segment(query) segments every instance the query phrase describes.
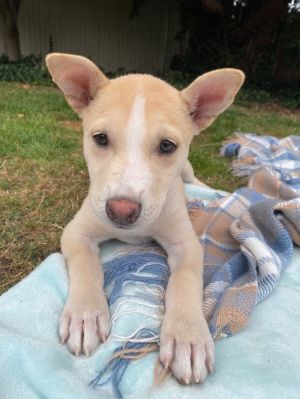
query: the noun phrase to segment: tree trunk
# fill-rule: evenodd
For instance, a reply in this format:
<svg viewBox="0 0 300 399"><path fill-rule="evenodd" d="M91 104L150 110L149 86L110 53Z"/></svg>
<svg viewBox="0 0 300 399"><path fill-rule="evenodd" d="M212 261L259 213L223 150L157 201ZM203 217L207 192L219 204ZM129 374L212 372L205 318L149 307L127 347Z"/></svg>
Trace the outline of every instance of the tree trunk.
<svg viewBox="0 0 300 399"><path fill-rule="evenodd" d="M289 0L254 0L249 2L245 9L240 28L231 34L231 46L237 46L243 48L245 52L240 64L246 73L253 72L259 64L260 60L265 56L267 50L273 49L273 54L274 60L269 62L277 62L276 57L281 56L282 51L279 51L279 43L281 39L281 28L286 18L288 11L288 6Z"/></svg>
<svg viewBox="0 0 300 399"><path fill-rule="evenodd" d="M298 56L294 56L296 62L289 61L289 57L288 52L291 39L296 43L300 40L300 13L295 13L294 17L291 23L288 27L287 31L283 32L278 41L277 50L276 63L275 61L273 76L275 81L278 86L283 86L288 83L300 82L299 58L296 57ZM296 58L298 61L297 63Z"/></svg>
<svg viewBox="0 0 300 399"><path fill-rule="evenodd" d="M15 61L21 59L21 54L19 36L18 28L17 23L17 18L19 10L20 4L20 0L0 0L0 21L2 34L4 42L5 52L11 61Z"/></svg>
<svg viewBox="0 0 300 399"><path fill-rule="evenodd" d="M231 39L233 44L238 45L243 45L247 43L252 39L256 39L262 32L266 31L271 28L274 21L278 21L286 14L288 6L289 0L258 0L249 2L249 6L245 8L244 19L241 24L241 28L236 31L232 33Z"/></svg>

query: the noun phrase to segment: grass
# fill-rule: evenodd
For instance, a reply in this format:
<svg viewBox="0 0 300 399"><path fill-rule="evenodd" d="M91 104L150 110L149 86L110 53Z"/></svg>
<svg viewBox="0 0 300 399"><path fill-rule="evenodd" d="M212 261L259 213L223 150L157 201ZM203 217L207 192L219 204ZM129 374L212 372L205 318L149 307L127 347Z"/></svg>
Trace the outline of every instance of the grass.
<svg viewBox="0 0 300 399"><path fill-rule="evenodd" d="M38 263L51 253L59 250L59 241L62 229L79 208L88 188L88 175L82 155L80 125L76 116L67 105L61 94L55 88L31 87L27 85L8 83L0 83L0 222L1 226L0 247L0 294L27 275ZM298 134L300 130L300 114L273 105L271 106L239 103L233 106L218 119L213 126L194 140L191 150L190 157L196 173L201 180L214 187L231 191L245 182L229 174L230 161L219 156L219 151L222 141L236 130L271 134L280 137L291 134Z"/></svg>

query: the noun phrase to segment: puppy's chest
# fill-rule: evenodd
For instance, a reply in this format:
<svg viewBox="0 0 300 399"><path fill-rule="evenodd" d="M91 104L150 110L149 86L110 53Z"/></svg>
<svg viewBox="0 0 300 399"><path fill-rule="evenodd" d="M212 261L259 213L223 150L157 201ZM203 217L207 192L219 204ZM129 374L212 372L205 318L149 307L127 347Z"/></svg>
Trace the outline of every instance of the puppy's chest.
<svg viewBox="0 0 300 399"><path fill-rule="evenodd" d="M115 232L114 234L114 238L130 244L144 244L154 240L153 239L151 236L144 235L146 236L137 235L133 234L128 231L122 231L118 232Z"/></svg>

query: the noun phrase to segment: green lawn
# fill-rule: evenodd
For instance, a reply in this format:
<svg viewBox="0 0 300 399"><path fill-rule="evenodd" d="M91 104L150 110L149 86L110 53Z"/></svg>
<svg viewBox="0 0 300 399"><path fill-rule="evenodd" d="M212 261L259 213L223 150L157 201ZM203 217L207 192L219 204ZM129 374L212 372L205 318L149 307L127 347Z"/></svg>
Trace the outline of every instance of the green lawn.
<svg viewBox="0 0 300 399"><path fill-rule="evenodd" d="M66 104L61 94L54 88L39 87L17 84L0 83L0 223L1 227L0 244L0 294L26 275L43 259L52 252L59 250L59 240L63 226L69 221L79 207L88 187L87 173L81 151L81 136L78 119ZM243 184L241 180L231 175L229 171L230 161L219 156L221 142L235 131L254 132L283 136L300 133L300 114L274 105L270 106L238 103L220 117L213 126L196 138L191 149L190 157L196 173L201 180L212 186L230 191Z"/></svg>

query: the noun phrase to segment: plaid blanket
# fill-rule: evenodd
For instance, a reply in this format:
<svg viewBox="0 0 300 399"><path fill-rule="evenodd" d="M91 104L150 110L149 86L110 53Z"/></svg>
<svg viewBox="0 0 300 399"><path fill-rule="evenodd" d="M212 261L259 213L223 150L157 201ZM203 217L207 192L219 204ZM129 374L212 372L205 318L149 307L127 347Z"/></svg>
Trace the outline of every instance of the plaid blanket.
<svg viewBox="0 0 300 399"><path fill-rule="evenodd" d="M251 178L248 187L240 189L232 194L217 193L213 199L201 199L196 196L189 196L187 204L192 222L204 249L204 311L212 335L215 340L235 334L246 325L253 307L269 295L276 286L281 274L291 261L293 250L293 244L300 245L300 200L294 171L290 169L288 183L294 181L296 189L292 189L285 179L288 168L286 162L284 172L280 167L283 163L285 151L277 147L278 157L272 155L270 148L276 141L272 138L257 138L252 135L238 135L240 142L229 141L223 149L224 154L238 150L238 154L245 154L243 142L250 148L249 141L253 142L253 152L257 159L264 159L268 168L249 168L256 171ZM131 360L158 349L160 328L164 312L164 293L169 275L166 256L160 247L154 243L140 248L128 247L124 248L109 261L104 264L106 289L112 316L112 332L109 341L121 344L114 349L114 354L104 369L97 373L91 385L96 388L111 382L118 398L122 397L119 387L123 375ZM290 137L285 140L297 155L296 147L297 138ZM254 166L254 163L240 161L240 165ZM118 333L117 320L122 326L122 335ZM271 155L268 161L266 146Z"/></svg>
<svg viewBox="0 0 300 399"><path fill-rule="evenodd" d="M300 194L300 136L290 136L280 139L270 136L258 136L254 134L246 134L234 133L236 134L224 143L221 154L225 156L237 156L237 160L233 161L233 173L238 176L245 176L252 175L254 171L258 170L259 168L264 167L271 173L280 180Z"/></svg>

